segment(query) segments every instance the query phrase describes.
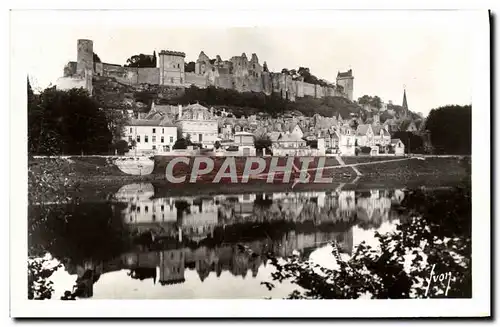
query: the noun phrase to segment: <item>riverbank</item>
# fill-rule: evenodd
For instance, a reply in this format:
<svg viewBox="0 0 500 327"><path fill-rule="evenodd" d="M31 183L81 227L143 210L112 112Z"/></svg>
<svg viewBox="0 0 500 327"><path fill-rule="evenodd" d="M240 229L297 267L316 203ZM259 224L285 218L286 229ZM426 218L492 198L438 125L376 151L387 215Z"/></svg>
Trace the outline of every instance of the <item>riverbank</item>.
<svg viewBox="0 0 500 327"><path fill-rule="evenodd" d="M312 165L311 175L319 174L324 178L330 178L333 182L325 183L298 183L293 176L288 184L277 178L274 183L266 183L266 177L259 179L252 179L243 184L239 178L238 183L234 183L228 178L217 183L212 183L215 173L209 174L193 183L189 182L193 157L190 165L179 166L174 172L174 177L187 176L187 182L180 184L172 184L167 181L165 175L166 167L173 157L158 156L149 158L142 158L140 165L144 165L145 160L149 160L150 167L145 168L152 173L144 175L132 175L124 172L116 165L117 160L127 160L133 163L138 159L133 157L78 157L32 158L29 162L30 173L34 176L54 176L50 182L55 186L55 194L68 194L86 199L91 198L103 200L111 199L116 192L124 185L139 183L152 183L156 188L155 196L177 196L199 194L219 194L265 192L316 191L354 190L366 188L404 188L453 186L470 179L470 163L462 158L456 157L435 157L422 159L398 157L387 158L355 157L343 157L341 163L334 157L325 157L324 171L314 170L320 158L316 158ZM246 158L236 157L236 169L241 173ZM30 177L30 193L39 191L39 185L32 182ZM221 166L225 158L214 158L216 168ZM285 165L286 158L279 158L279 165ZM355 165L361 176L352 169L351 165ZM267 168L271 157L265 158Z"/></svg>

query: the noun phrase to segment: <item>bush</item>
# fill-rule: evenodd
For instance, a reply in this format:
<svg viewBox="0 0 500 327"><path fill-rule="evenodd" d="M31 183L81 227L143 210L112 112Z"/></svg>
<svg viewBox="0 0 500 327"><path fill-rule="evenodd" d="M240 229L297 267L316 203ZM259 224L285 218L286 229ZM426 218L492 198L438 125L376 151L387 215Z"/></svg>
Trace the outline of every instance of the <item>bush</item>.
<svg viewBox="0 0 500 327"><path fill-rule="evenodd" d="M371 152L371 147L366 146L362 146L361 148L360 146L360 152L363 154L370 154Z"/></svg>
<svg viewBox="0 0 500 327"><path fill-rule="evenodd" d="M128 152L129 150L129 146L127 141L123 140L118 140L113 146L113 147L119 155L122 155Z"/></svg>

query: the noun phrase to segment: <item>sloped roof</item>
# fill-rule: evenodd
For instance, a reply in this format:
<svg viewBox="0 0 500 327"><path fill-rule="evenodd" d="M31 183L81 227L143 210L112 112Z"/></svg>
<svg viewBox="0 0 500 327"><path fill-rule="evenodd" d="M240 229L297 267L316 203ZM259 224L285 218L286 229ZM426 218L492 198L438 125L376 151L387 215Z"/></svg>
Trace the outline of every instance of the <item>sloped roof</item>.
<svg viewBox="0 0 500 327"><path fill-rule="evenodd" d="M390 136L390 135L387 131L386 129L379 125L374 125L376 126L372 126L372 129L375 135L379 135L381 130L383 130L384 136Z"/></svg>
<svg viewBox="0 0 500 327"><path fill-rule="evenodd" d="M397 144L398 142L402 142L401 141L398 137L398 139L391 139L391 144Z"/></svg>
<svg viewBox="0 0 500 327"><path fill-rule="evenodd" d="M281 134L281 132L270 132L269 134L268 132L269 138L270 138L272 142L276 142L280 136Z"/></svg>
<svg viewBox="0 0 500 327"><path fill-rule="evenodd" d="M177 127L169 121L164 119L131 119L128 125L131 126L152 126L171 127Z"/></svg>
<svg viewBox="0 0 500 327"><path fill-rule="evenodd" d="M303 139L299 137L294 134L281 134L281 136L278 140L278 142L304 142L304 140Z"/></svg>
<svg viewBox="0 0 500 327"><path fill-rule="evenodd" d="M361 136L366 135L366 134L368 130L370 125L366 124L359 124L356 131L356 135L360 135Z"/></svg>
<svg viewBox="0 0 500 327"><path fill-rule="evenodd" d="M203 106L198 103L194 103L196 104L191 104L186 106L186 107L183 108L183 110L209 110L209 109Z"/></svg>

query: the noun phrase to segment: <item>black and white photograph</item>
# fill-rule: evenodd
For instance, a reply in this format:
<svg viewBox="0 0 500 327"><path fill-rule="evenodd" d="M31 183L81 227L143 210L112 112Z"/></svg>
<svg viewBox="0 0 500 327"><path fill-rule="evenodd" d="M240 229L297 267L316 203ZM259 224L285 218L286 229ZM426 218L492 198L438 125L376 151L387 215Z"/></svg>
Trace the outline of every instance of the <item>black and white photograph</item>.
<svg viewBox="0 0 500 327"><path fill-rule="evenodd" d="M10 12L11 98L11 315L21 317L140 317L490 317L490 116L490 12L461 10L257 11L93 10L14 10Z"/></svg>

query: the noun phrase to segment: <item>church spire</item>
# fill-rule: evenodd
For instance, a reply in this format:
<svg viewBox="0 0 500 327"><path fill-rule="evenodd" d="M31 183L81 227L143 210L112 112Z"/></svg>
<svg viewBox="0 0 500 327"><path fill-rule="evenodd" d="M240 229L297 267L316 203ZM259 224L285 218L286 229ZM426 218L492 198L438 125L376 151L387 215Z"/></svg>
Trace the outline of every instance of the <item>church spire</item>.
<svg viewBox="0 0 500 327"><path fill-rule="evenodd" d="M408 110L407 100L406 93L406 89L404 89L403 101L402 106L405 112L409 111Z"/></svg>

